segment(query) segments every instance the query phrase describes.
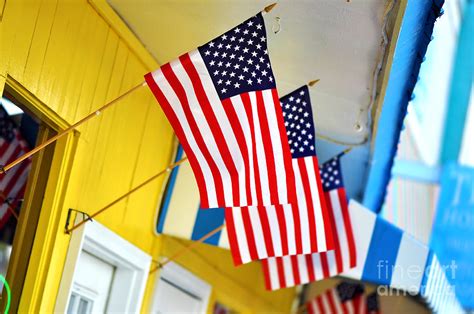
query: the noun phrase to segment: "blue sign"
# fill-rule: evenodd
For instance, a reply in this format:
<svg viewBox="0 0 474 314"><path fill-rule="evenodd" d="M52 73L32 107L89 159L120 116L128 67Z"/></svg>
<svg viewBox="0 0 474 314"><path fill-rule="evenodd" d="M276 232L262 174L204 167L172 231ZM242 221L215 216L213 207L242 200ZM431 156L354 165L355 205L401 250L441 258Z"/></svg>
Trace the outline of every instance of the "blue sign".
<svg viewBox="0 0 474 314"><path fill-rule="evenodd" d="M448 279L455 289L456 294L462 306L466 309L474 309L474 168L465 167L455 164L448 164L443 170L441 178L441 188L437 211L434 220L431 238L431 246L437 255L442 265L446 266L446 274Z"/></svg>

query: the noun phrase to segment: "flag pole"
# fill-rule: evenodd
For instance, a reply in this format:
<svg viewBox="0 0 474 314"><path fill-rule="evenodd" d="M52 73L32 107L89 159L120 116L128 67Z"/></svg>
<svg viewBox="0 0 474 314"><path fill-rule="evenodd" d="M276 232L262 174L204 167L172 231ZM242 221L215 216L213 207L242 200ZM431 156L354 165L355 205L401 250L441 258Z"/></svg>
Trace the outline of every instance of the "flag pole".
<svg viewBox="0 0 474 314"><path fill-rule="evenodd" d="M187 157L185 157L180 160L173 163L163 170L152 176L137 186L121 196L113 201L94 213L88 216L88 219L83 220L77 224L70 228L65 230L65 234L69 234L84 224L91 219L97 216L122 200L128 196L154 180L164 174L170 171L174 168L178 166L187 160Z"/></svg>
<svg viewBox="0 0 474 314"><path fill-rule="evenodd" d="M189 250L193 247L198 243L202 243L203 242L207 239L223 229L225 226L225 224L223 224L218 227L212 230L197 240L192 242L168 258L163 262L161 264L159 261L157 266L150 270L150 274L155 272L159 269L164 267L165 265L174 260Z"/></svg>
<svg viewBox="0 0 474 314"><path fill-rule="evenodd" d="M74 130L79 126L94 117L99 115L102 111L106 109L133 92L139 88L147 84L143 82L138 85L132 88L127 91L104 105L96 110L75 123L59 133L18 158L12 162L5 166L0 166L0 173L6 173L7 171L23 161L42 150L49 145L53 143L65 135Z"/></svg>

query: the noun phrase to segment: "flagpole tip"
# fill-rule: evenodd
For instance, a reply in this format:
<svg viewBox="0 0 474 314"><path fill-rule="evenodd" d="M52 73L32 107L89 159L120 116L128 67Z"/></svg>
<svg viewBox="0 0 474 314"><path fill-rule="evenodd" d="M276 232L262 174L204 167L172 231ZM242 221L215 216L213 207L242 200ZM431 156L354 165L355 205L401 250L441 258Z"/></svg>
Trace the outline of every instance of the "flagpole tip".
<svg viewBox="0 0 474 314"><path fill-rule="evenodd" d="M312 87L317 84L320 80L321 79L315 79L317 80L313 80L308 83L309 86Z"/></svg>
<svg viewBox="0 0 474 314"><path fill-rule="evenodd" d="M267 6L263 9L263 12L268 13L278 4L276 3L272 3L274 4L271 4Z"/></svg>
<svg viewBox="0 0 474 314"><path fill-rule="evenodd" d="M354 147L350 147L346 148L343 152L343 154L346 154L350 152L353 148Z"/></svg>

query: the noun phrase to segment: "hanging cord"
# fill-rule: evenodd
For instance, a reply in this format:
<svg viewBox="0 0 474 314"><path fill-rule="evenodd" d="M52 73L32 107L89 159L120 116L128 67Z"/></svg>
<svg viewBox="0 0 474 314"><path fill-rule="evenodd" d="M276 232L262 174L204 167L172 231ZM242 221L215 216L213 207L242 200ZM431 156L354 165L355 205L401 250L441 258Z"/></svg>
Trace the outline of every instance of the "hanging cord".
<svg viewBox="0 0 474 314"><path fill-rule="evenodd" d="M75 123L72 125L46 141L18 158L12 162L5 166L0 166L0 173L6 173L10 169L33 155L39 152L49 145L55 142L62 137L75 129L92 118L99 115L104 110L108 108L136 90L141 87L146 85L146 83L142 82L106 104Z"/></svg>
<svg viewBox="0 0 474 314"><path fill-rule="evenodd" d="M82 221L70 228L66 228L64 232L68 234L75 230L93 218L94 218L125 198L151 182L162 175L170 171L174 168L178 166L187 160L187 157L185 157L180 160L172 164L165 169L152 176L134 188L113 201L99 210L92 214L87 216L89 219L82 220Z"/></svg>
<svg viewBox="0 0 474 314"><path fill-rule="evenodd" d="M225 224L223 224L218 227L212 230L197 240L192 242L186 246L182 248L163 262L157 262L157 266L150 270L150 274L155 272L159 269L164 267L165 265L174 260L180 256L193 248L197 243L201 243L223 229L225 226Z"/></svg>

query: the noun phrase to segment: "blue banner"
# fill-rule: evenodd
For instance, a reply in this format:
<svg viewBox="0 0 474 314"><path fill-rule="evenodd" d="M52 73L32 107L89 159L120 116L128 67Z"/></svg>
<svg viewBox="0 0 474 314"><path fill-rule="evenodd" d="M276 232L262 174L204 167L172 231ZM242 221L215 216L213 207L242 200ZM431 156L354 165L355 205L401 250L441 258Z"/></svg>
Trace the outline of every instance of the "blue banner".
<svg viewBox="0 0 474 314"><path fill-rule="evenodd" d="M437 210L434 221L431 238L431 247L436 253L442 266L445 268L446 276L455 289L456 294L462 306L468 309L474 309L474 168L465 167L455 164L448 164L443 170L441 178L441 187Z"/></svg>

